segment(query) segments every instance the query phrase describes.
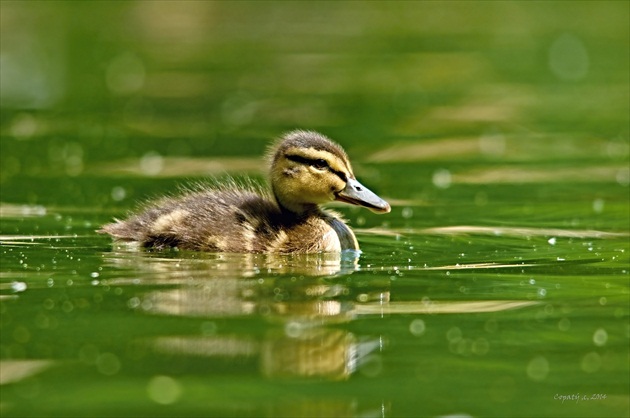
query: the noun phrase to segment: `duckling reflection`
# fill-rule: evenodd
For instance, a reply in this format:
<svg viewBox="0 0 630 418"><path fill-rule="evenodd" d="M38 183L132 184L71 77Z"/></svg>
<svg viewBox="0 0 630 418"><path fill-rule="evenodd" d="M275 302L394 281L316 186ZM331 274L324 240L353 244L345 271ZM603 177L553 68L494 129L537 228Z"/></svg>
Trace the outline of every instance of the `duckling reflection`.
<svg viewBox="0 0 630 418"><path fill-rule="evenodd" d="M106 266L118 269L129 269L149 274L149 281L156 283L169 280L174 285L178 279L192 271L202 276L213 277L250 277L262 274L286 274L310 276L330 276L351 274L359 269L359 263L360 252L352 250L333 253L299 254L267 254L245 253L204 253L180 251L156 252L139 252L131 250L124 246L102 254Z"/></svg>
<svg viewBox="0 0 630 418"><path fill-rule="evenodd" d="M129 303L151 313L194 317L235 316L262 314L284 320L288 318L342 320L352 311L355 302L387 302L389 298L389 281L378 279L377 290L370 292L364 290L358 294L335 277L348 275L358 270L358 255L354 252L285 255L269 254L204 254L199 258L184 258L174 257L179 253L149 253L132 251L104 253L105 264L120 269L131 269L134 277L103 280L103 284L111 286L132 286L142 293ZM159 287L158 290L142 292L143 286ZM170 259L164 255L173 255Z"/></svg>
<svg viewBox="0 0 630 418"><path fill-rule="evenodd" d="M177 289L147 293L142 301L138 300L136 305L148 313L207 318L199 336L161 336L152 343L158 351L186 356L201 356L209 358L258 358L260 373L269 378L323 378L333 380L341 380L349 378L372 352L384 350L383 341L378 337L357 336L347 330L328 328L329 324L349 321L353 318L354 300L359 298L347 287L338 283L330 283L321 278L292 278L281 277L274 279L231 281L229 287L220 281L210 282L203 281L203 292L190 284ZM220 331L211 319L234 314L259 316L266 319L267 330L261 338L254 338L250 334L240 336L229 330ZM389 290L383 289L380 296L373 299L389 300ZM212 306L211 312L203 306Z"/></svg>
<svg viewBox="0 0 630 418"><path fill-rule="evenodd" d="M261 372L268 378L326 378L338 380L346 379L371 357L377 354L384 349L384 341L379 337L358 337L351 333L343 330L318 327L306 328L300 323L289 322L282 334L278 331L270 333L269 337L265 339L261 347Z"/></svg>
<svg viewBox="0 0 630 418"><path fill-rule="evenodd" d="M347 155L340 146L319 133L299 130L284 135L270 150L270 173L271 193L230 184L217 188L190 192L178 198L164 198L140 213L104 226L98 232L110 234L115 240L139 243L143 247L161 249L169 247L215 252L274 253L302 253L335 252L360 249L355 235L337 213L320 209L319 204L337 201L365 207L377 213L390 212L390 205L356 180Z"/></svg>
<svg viewBox="0 0 630 418"><path fill-rule="evenodd" d="M283 330L273 329L265 333L263 339L258 339L230 334L221 334L213 336L159 337L150 343L157 352L187 356L238 361L246 359L257 359L259 369L262 375L271 379L302 379L321 378L331 380L346 380L365 363L372 360L386 347L381 337L358 337L349 331L289 322Z"/></svg>

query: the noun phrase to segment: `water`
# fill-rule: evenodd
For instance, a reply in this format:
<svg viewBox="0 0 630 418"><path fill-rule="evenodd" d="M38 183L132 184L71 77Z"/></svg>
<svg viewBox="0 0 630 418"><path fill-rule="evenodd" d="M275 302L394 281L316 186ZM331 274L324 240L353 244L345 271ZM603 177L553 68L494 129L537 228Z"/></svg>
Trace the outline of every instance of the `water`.
<svg viewBox="0 0 630 418"><path fill-rule="evenodd" d="M0 268L0 412L5 416L627 416L630 410L629 369L629 183L628 4L623 2L539 3L510 2L388 3L102 2L88 4L2 2L2 62ZM119 247L94 230L149 198L176 191L183 184L232 176L265 181L261 156L272 138L294 127L320 130L344 145L362 182L392 203L392 213L378 216L360 208L335 206L349 221L361 244L362 254L290 256L148 252Z"/></svg>

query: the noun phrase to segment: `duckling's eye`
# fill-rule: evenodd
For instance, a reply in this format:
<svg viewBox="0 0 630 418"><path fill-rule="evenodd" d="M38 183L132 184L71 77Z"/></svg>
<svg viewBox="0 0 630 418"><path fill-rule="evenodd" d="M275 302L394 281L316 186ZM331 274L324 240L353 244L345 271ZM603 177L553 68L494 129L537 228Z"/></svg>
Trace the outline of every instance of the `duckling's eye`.
<svg viewBox="0 0 630 418"><path fill-rule="evenodd" d="M312 160L311 165L312 166L315 168L322 170L327 168L328 166L328 164L326 160L322 159L314 159L316 160Z"/></svg>

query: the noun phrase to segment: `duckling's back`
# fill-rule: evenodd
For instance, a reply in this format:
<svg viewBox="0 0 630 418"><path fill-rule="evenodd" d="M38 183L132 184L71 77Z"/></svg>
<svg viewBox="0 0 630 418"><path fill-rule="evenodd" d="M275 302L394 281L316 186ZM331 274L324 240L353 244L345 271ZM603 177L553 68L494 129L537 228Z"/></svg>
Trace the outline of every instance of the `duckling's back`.
<svg viewBox="0 0 630 418"><path fill-rule="evenodd" d="M258 242L275 233L274 229L270 224L272 220L278 217L279 211L276 205L252 191L241 189L239 190L208 190L195 192L176 198L164 198L137 214L124 221L118 221L104 226L100 232L105 232L122 241L134 241L140 243L145 247L160 249L170 247L195 250L237 252L256 252L261 250L257 246ZM254 220L252 214L257 214Z"/></svg>

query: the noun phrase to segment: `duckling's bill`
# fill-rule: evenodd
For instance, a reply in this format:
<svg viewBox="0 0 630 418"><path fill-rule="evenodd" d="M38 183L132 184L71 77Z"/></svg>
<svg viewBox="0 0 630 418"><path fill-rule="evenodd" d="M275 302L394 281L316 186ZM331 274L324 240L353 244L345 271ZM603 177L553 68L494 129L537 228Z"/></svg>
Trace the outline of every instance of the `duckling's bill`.
<svg viewBox="0 0 630 418"><path fill-rule="evenodd" d="M389 213L391 209L389 204L355 179L349 178L345 188L336 194L335 199L334 200L365 207L376 213Z"/></svg>

